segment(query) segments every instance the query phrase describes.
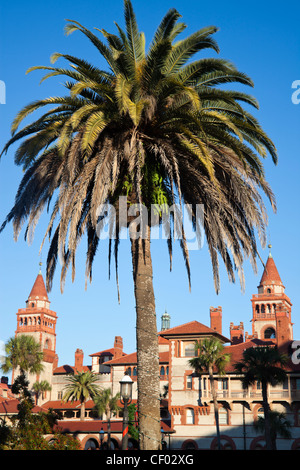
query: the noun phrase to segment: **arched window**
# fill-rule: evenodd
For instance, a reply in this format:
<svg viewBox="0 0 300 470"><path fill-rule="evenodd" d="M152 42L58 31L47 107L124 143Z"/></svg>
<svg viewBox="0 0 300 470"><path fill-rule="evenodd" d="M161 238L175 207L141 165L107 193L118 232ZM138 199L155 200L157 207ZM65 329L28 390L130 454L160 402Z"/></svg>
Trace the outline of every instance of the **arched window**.
<svg viewBox="0 0 300 470"><path fill-rule="evenodd" d="M85 444L84 450L96 450L98 448L98 444L96 440L94 439L88 439L86 443Z"/></svg>
<svg viewBox="0 0 300 470"><path fill-rule="evenodd" d="M182 449L185 450L191 449L192 450L197 450L198 448L197 443L193 440L189 439L189 440L184 441L182 445Z"/></svg>
<svg viewBox="0 0 300 470"><path fill-rule="evenodd" d="M271 294L271 289L269 287L267 290L268 295L269 294Z"/></svg>
<svg viewBox="0 0 300 470"><path fill-rule="evenodd" d="M133 369L133 376L137 376L137 369L135 366Z"/></svg>
<svg viewBox="0 0 300 470"><path fill-rule="evenodd" d="M264 338L267 339L274 339L275 337L275 330L272 328L270 327L266 329L264 333Z"/></svg>
<svg viewBox="0 0 300 470"><path fill-rule="evenodd" d="M259 306L257 303L256 308L256 313L259 313Z"/></svg>
<svg viewBox="0 0 300 470"><path fill-rule="evenodd" d="M168 376L169 374L169 365L168 367L167 365L165 374Z"/></svg>
<svg viewBox="0 0 300 470"><path fill-rule="evenodd" d="M261 417L264 418L264 411L263 407L260 407L257 411L257 418Z"/></svg>
<svg viewBox="0 0 300 470"><path fill-rule="evenodd" d="M127 375L131 376L131 367L128 367L126 373L127 371Z"/></svg>
<svg viewBox="0 0 300 470"><path fill-rule="evenodd" d="M161 366L160 371L160 376L164 376L165 374L165 370L164 366Z"/></svg>
<svg viewBox="0 0 300 470"><path fill-rule="evenodd" d="M271 308L270 304L267 304L267 313L271 313Z"/></svg>
<svg viewBox="0 0 300 470"><path fill-rule="evenodd" d="M263 303L261 306L261 313L265 313L265 306Z"/></svg>
<svg viewBox="0 0 300 470"><path fill-rule="evenodd" d="M187 408L186 411L186 424L194 424L194 410L191 408Z"/></svg>

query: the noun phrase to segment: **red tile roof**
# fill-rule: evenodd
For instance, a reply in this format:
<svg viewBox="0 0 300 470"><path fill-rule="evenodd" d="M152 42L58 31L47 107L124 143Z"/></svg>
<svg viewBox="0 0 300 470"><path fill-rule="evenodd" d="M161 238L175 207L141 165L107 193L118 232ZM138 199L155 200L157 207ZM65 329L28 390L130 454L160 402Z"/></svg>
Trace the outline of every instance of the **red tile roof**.
<svg viewBox="0 0 300 470"><path fill-rule="evenodd" d="M258 339L253 339L242 343L234 344L236 345L225 346L224 349L224 353L229 353L231 358L230 363L226 364L225 371L228 372L233 372L235 371L234 364L237 362L241 361L243 357L243 351L251 347L266 346L274 345L275 344L271 341L265 341Z"/></svg>
<svg viewBox="0 0 300 470"><path fill-rule="evenodd" d="M69 421L62 420L58 422L57 426L62 432L79 433L99 433L102 427L105 433L107 429L108 424L107 421L99 420ZM117 420L112 420L110 424L111 424L111 433L122 433L123 421L121 420L115 421ZM165 432L173 432L171 427L163 421L161 421L161 425Z"/></svg>
<svg viewBox="0 0 300 470"><path fill-rule="evenodd" d="M73 410L80 409L80 402L79 400L72 402L73 401L53 400L47 402L43 404L43 408L49 409L51 408L57 410L65 410L69 409ZM85 403L85 408L88 409L92 409L95 405L93 400L87 400Z"/></svg>
<svg viewBox="0 0 300 470"><path fill-rule="evenodd" d="M5 414L17 414L18 412L18 408L19 400L17 399L6 399L1 401L0 402L0 415ZM34 406L32 410L33 413L37 413L41 411L44 411L43 407L35 406Z"/></svg>
<svg viewBox="0 0 300 470"><path fill-rule="evenodd" d="M75 368L74 366L64 365L63 366L57 367L53 372L53 374L69 374L74 373ZM83 366L83 371L86 372L91 370L91 366Z"/></svg>
<svg viewBox="0 0 300 470"><path fill-rule="evenodd" d="M113 359L110 361L105 362L105 365L127 365L131 364L133 365L137 364L137 352L129 354L119 358ZM160 352L159 355L159 363L169 363L169 351L165 351L167 352Z"/></svg>
<svg viewBox="0 0 300 470"><path fill-rule="evenodd" d="M260 285L271 285L269 284L283 285L279 274L273 258L272 256L269 256L267 261L265 267L260 283Z"/></svg>
<svg viewBox="0 0 300 470"><path fill-rule="evenodd" d="M160 335L168 337L174 336L189 335L206 335L208 334L217 336L221 338L225 342L229 342L230 340L217 332L211 328L208 327L197 321L192 321L187 323L159 332Z"/></svg>
<svg viewBox="0 0 300 470"><path fill-rule="evenodd" d="M41 300L49 300L43 278L42 274L38 274L29 296L28 300L32 300L37 298Z"/></svg>
<svg viewBox="0 0 300 470"><path fill-rule="evenodd" d="M95 353L89 355L90 357L97 356L101 357L102 356L108 355L115 356L116 352L119 353L121 349L111 348L109 349L108 349ZM126 353L122 352L122 355L126 355Z"/></svg>

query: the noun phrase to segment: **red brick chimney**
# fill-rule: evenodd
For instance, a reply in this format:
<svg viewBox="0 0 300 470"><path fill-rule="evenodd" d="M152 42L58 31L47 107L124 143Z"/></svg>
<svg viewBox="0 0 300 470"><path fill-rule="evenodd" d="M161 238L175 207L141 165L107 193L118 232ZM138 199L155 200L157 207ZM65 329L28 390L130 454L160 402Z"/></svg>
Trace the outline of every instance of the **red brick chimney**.
<svg viewBox="0 0 300 470"><path fill-rule="evenodd" d="M75 373L82 372L83 372L83 359L84 355L82 350L77 348L75 352L75 364L74 369Z"/></svg>
<svg viewBox="0 0 300 470"><path fill-rule="evenodd" d="M214 330L221 334L222 334L222 307L220 306L216 307L218 308L210 307L210 328Z"/></svg>
<svg viewBox="0 0 300 470"><path fill-rule="evenodd" d="M115 336L114 347L115 351L114 358L118 358L122 356L123 352L123 340L121 336Z"/></svg>
<svg viewBox="0 0 300 470"><path fill-rule="evenodd" d="M239 325L234 325L231 321L230 326L230 335L231 343L234 344L238 344L243 342L244 340L244 325L242 321Z"/></svg>

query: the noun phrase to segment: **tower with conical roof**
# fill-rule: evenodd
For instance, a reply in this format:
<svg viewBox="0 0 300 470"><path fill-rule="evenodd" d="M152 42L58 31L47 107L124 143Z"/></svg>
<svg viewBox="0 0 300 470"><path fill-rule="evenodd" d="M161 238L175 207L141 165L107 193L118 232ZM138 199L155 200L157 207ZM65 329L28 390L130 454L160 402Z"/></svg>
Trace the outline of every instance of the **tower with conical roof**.
<svg viewBox="0 0 300 470"><path fill-rule="evenodd" d="M15 333L16 337L24 334L33 336L36 341L40 343L43 354L43 362L44 370L38 375L29 375L28 379L31 385L37 381L47 380L51 384L52 379L53 365L57 359L56 356L56 330L57 314L50 309L50 303L42 274L40 269L36 278L25 305L25 308L18 309L17 316L17 328Z"/></svg>
<svg viewBox="0 0 300 470"><path fill-rule="evenodd" d="M259 339L264 340L271 340L281 347L289 343L293 339L291 316L291 310L292 304L289 298L285 293L285 287L278 272L275 262L271 253L271 245L269 245L270 252L258 287L258 293L252 296L251 300L253 309L252 324L252 334Z"/></svg>

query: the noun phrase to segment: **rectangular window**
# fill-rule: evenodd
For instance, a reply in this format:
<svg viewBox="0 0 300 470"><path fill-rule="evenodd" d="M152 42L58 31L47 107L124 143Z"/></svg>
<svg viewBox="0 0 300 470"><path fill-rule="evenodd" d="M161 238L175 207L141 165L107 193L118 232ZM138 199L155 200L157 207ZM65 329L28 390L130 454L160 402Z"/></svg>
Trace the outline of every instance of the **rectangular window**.
<svg viewBox="0 0 300 470"><path fill-rule="evenodd" d="M186 379L186 388L188 389L192 389L192 376L187 376Z"/></svg>
<svg viewBox="0 0 300 470"><path fill-rule="evenodd" d="M187 357L194 357L195 355L195 347L194 343L183 343L184 351L184 356Z"/></svg>
<svg viewBox="0 0 300 470"><path fill-rule="evenodd" d="M228 379L219 379L218 382L218 389L221 390L228 390Z"/></svg>
<svg viewBox="0 0 300 470"><path fill-rule="evenodd" d="M228 423L228 413L226 409L222 408L219 411L219 424L227 425Z"/></svg>

